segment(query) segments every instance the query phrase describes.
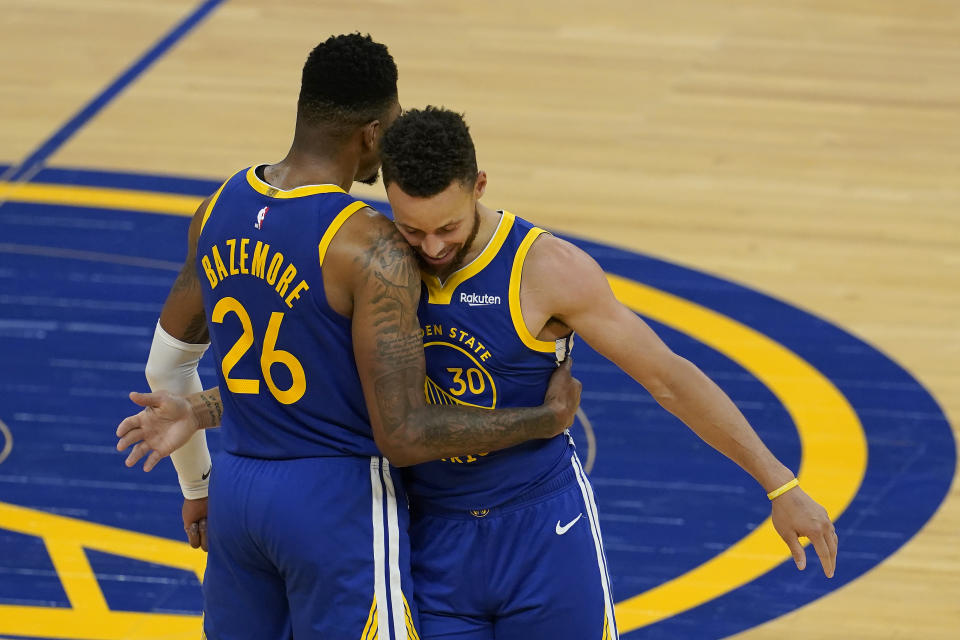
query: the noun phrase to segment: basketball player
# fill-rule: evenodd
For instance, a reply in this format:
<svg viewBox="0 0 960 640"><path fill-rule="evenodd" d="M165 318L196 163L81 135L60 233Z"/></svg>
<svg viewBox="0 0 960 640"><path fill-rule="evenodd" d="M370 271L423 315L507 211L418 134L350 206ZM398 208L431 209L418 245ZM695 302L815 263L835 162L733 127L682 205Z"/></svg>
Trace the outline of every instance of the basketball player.
<svg viewBox="0 0 960 640"><path fill-rule="evenodd" d="M421 282L413 254L392 223L347 194L354 181L374 182L379 170L378 148L383 132L399 114L396 66L385 46L357 34L332 37L315 48L304 65L294 141L288 155L278 164L253 166L234 175L200 206L190 224L187 259L163 307L146 369L151 388L183 393L201 388L196 364L210 341L216 361L223 402L209 400L207 415L223 422L225 451L213 471L201 431L174 455L185 498L183 517L192 545L210 545L204 585L206 635L215 640L303 638L417 638L415 610L411 610L406 497L400 480L384 456L399 465L464 454L478 446L495 449L556 435L572 423L580 387L562 367L550 391L525 409L492 412L466 407L428 407L424 399L424 362L416 311ZM210 475L209 530L205 531L207 481ZM127 423L136 442L139 426Z"/></svg>
<svg viewBox="0 0 960 640"><path fill-rule="evenodd" d="M681 419L704 440L738 464L771 493L773 522L802 570L806 561L798 536L810 538L829 578L834 572L837 537L825 510L797 487L793 474L769 452L731 400L694 365L673 353L639 317L616 300L599 265L582 250L505 211L494 211L481 203L488 177L477 168L473 141L460 114L431 107L404 113L384 135L381 152L384 181L397 226L420 260L424 284L418 315L424 332L429 401L494 408L526 405L542 396L557 362L570 350L573 332L643 385L663 407ZM568 434L494 451L484 449L404 469L411 502L412 562L422 639L494 640L617 638L613 604L593 493Z"/></svg>
<svg viewBox="0 0 960 640"><path fill-rule="evenodd" d="M521 405L542 392L557 359L568 351L573 330L651 391L661 404L757 479L771 497L774 523L801 569L807 560L797 537L810 537L828 577L834 574L837 538L825 511L796 486L792 473L773 457L726 395L690 363L672 353L638 317L615 300L598 265L579 249L508 213L491 210L480 203L487 175L477 170L474 147L462 117L449 111L430 108L403 114L385 136L382 150L385 182L398 227L418 253L426 286L419 310L428 367L427 392L432 402L489 407ZM617 637L613 608L592 490L567 435L495 451L481 450L405 469L413 514L411 528L417 601L421 610L421 637L478 639ZM149 426L160 435L189 412L186 399L156 403L168 416L150 415ZM195 414L203 407L193 396Z"/></svg>

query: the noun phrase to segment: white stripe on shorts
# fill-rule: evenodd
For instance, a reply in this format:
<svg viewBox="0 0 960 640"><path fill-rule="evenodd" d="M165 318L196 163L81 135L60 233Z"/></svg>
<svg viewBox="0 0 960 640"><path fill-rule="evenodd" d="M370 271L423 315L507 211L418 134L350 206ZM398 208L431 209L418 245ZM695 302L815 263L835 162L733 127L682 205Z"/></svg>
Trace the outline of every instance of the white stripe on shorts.
<svg viewBox="0 0 960 640"><path fill-rule="evenodd" d="M384 632L383 637L388 636L389 627L385 618L381 616L381 612L387 611L387 593L385 575L384 532L383 513L383 491L380 470L380 457L371 457L372 522L374 570L374 591L379 631Z"/></svg>
<svg viewBox="0 0 960 640"><path fill-rule="evenodd" d="M388 461L384 458L380 469L386 489L388 538L389 544L389 565L391 612L393 620L396 640L408 640L405 611L403 601L399 560L399 530L396 495Z"/></svg>
<svg viewBox="0 0 960 640"><path fill-rule="evenodd" d="M583 470L576 453L571 456L571 462L586 506L588 519L596 550L598 566L601 578L608 628L609 626L611 640L618 640L618 634L615 619L610 585L599 525L598 515L591 484Z"/></svg>

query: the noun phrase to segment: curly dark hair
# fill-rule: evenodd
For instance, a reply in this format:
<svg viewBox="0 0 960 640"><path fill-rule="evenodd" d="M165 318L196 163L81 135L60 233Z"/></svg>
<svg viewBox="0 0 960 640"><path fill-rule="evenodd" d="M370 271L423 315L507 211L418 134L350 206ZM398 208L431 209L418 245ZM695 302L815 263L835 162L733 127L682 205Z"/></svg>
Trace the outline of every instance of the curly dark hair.
<svg viewBox="0 0 960 640"><path fill-rule="evenodd" d="M382 171L385 185L396 183L406 194L417 197L428 197L444 191L455 179L468 186L474 186L478 173L475 149L468 127L461 114L439 107L429 106L422 110L416 109L404 112L385 133L381 146Z"/></svg>
<svg viewBox="0 0 960 640"><path fill-rule="evenodd" d="M311 51L303 67L301 87L298 103L298 117L312 125L327 125L343 127L358 126L382 117L397 98L397 67L386 46L376 42L368 35L354 34L332 36Z"/></svg>

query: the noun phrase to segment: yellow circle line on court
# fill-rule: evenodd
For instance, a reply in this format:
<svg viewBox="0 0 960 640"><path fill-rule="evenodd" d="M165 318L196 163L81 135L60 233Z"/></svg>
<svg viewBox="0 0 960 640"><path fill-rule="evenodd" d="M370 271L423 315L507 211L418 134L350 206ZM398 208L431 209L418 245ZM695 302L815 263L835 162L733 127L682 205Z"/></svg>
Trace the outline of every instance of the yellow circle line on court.
<svg viewBox="0 0 960 640"><path fill-rule="evenodd" d="M854 498L865 474L867 461L867 442L859 419L847 400L831 381L799 356L768 337L724 315L679 297L618 276L607 275L616 297L632 310L684 333L730 358L752 374L778 398L794 421L800 439L802 456L798 475L802 488L824 506L832 520L836 520ZM769 516L760 526L719 555L674 579L616 604L616 613L619 631L625 633L678 614L716 598L761 576L790 558L789 550L774 529ZM758 487L756 500L766 500L763 490Z"/></svg>
<svg viewBox="0 0 960 640"><path fill-rule="evenodd" d="M112 188L36 183L20 183L0 182L0 201L11 201L31 203L128 210L150 213L172 214L184 216L192 216L203 199L195 196Z"/></svg>
<svg viewBox="0 0 960 640"><path fill-rule="evenodd" d="M840 391L821 373L796 354L766 336L726 316L682 298L616 275L607 276L615 294L628 308L690 336L735 361L771 390L792 417L800 439L802 456L799 474L802 487L825 507L835 521L855 497L864 476L867 462L867 443L859 419ZM681 613L716 598L758 578L791 557L768 518L753 532L705 563L657 587L617 603L616 610L619 630L625 633ZM193 215L202 197L109 188L32 183L0 183L0 200L127 210L187 216ZM0 508L0 527L18 530L13 522L3 517L4 511ZM757 500L765 500L762 489L758 487ZM1 607L6 615L18 607Z"/></svg>

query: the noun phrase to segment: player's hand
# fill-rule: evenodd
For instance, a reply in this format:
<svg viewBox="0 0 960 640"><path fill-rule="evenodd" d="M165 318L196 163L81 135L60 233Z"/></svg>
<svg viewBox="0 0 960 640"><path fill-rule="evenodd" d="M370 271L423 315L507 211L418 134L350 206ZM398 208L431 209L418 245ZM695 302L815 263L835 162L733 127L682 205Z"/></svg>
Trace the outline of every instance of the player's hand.
<svg viewBox="0 0 960 640"><path fill-rule="evenodd" d="M789 547L799 571L806 568L806 553L798 538L802 536L808 538L813 546L820 560L824 574L830 579L834 575L838 545L838 536L824 508L807 495L799 486L772 500L772 519L775 529Z"/></svg>
<svg viewBox="0 0 960 640"><path fill-rule="evenodd" d="M567 356L552 375L546 393L544 404L550 407L558 417L558 427L555 433L560 433L573 424L576 413L579 406L582 387L581 382L572 376L572 357Z"/></svg>
<svg viewBox="0 0 960 640"><path fill-rule="evenodd" d="M187 442L200 427L199 421L185 397L162 391L152 393L130 393L130 400L146 409L135 415L125 418L118 427L116 433L118 439L117 450L122 451L134 445L125 462L127 467L132 467L145 455L149 454L143 466L144 471L150 471L162 459Z"/></svg>
<svg viewBox="0 0 960 640"><path fill-rule="evenodd" d="M207 524L208 498L204 497L199 499L184 499L182 510L182 514L185 531L187 534L190 545L194 548L201 548L204 552L208 551Z"/></svg>

